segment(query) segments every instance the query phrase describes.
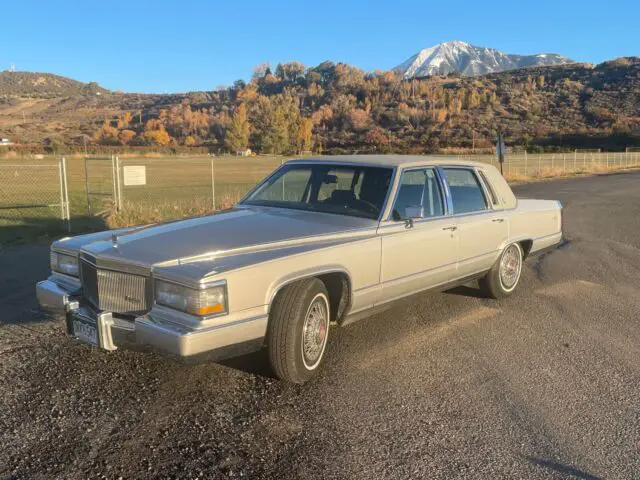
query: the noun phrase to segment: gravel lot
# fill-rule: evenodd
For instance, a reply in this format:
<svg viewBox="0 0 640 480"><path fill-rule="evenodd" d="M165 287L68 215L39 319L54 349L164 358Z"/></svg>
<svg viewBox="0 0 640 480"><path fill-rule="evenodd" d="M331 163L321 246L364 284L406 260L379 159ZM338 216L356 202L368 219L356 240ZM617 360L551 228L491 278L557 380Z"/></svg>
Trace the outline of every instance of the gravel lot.
<svg viewBox="0 0 640 480"><path fill-rule="evenodd" d="M156 356L124 351L105 354L65 337L62 319L49 317L37 309L33 285L48 274L48 246L41 244L0 248L0 478L206 478L229 477L270 478L640 478L640 172L530 184L516 188L518 196L559 199L564 203L567 244L554 252L528 262L517 294L500 303L479 297L474 285L443 293L427 293L405 300L386 312L342 329L333 329L323 371L312 383L300 387L281 384L268 376L264 355L258 354L226 363L189 366Z"/></svg>

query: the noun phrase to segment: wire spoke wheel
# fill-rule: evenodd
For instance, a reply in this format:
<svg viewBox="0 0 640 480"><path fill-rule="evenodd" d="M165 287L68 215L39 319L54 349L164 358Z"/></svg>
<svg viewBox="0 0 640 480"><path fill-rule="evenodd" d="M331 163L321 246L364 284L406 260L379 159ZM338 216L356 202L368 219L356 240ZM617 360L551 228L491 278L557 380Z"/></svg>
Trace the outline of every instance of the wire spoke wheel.
<svg viewBox="0 0 640 480"><path fill-rule="evenodd" d="M329 317L327 300L324 295L318 294L312 301L307 312L302 331L302 356L305 367L309 370L314 369L319 363L322 357L327 341L329 325Z"/></svg>
<svg viewBox="0 0 640 480"><path fill-rule="evenodd" d="M518 281L521 273L522 263L522 257L519 248L515 245L510 245L504 252L500 261L499 273L500 281L504 289L508 291L514 288Z"/></svg>

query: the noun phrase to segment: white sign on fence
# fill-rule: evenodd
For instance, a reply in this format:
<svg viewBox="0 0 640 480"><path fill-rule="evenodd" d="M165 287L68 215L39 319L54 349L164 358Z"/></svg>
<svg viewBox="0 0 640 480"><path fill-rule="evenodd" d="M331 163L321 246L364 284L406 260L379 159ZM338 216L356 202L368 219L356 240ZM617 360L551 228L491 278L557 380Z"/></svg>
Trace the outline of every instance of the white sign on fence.
<svg viewBox="0 0 640 480"><path fill-rule="evenodd" d="M124 185L127 186L146 185L146 166L123 166Z"/></svg>

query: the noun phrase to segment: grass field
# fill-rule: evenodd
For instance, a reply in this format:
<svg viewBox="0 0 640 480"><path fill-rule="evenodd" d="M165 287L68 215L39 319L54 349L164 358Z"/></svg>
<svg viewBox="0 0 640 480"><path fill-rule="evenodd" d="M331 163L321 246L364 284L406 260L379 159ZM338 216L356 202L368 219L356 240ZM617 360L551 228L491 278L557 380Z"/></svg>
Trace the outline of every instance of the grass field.
<svg viewBox="0 0 640 480"><path fill-rule="evenodd" d="M287 159L283 157L124 157L120 157L120 187L121 209L116 213L113 191L115 187L111 159L90 159L86 171L84 157L67 157L66 161L71 232L76 233L99 229L153 222L206 213L232 206L253 186ZM0 243L63 235L68 232L68 224L60 220L61 216L58 159L51 157L39 159L22 158L0 159ZM572 154L508 155L504 167L505 177L512 182L528 181L553 177L607 171L640 165L640 152L626 153L584 153ZM135 166L145 166L146 185L127 185L125 175ZM495 157L491 155L464 156L464 158L496 165Z"/></svg>

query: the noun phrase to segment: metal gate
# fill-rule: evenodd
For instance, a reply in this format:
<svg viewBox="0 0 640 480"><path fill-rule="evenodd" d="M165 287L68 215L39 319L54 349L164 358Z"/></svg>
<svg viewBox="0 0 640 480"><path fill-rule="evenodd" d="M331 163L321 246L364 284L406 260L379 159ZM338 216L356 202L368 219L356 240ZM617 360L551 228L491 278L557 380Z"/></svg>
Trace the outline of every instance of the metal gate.
<svg viewBox="0 0 640 480"><path fill-rule="evenodd" d="M87 201L88 211L90 215L98 214L112 208L119 210L121 206L120 183L119 174L120 176L119 159L116 155L110 156L85 156L85 186Z"/></svg>

